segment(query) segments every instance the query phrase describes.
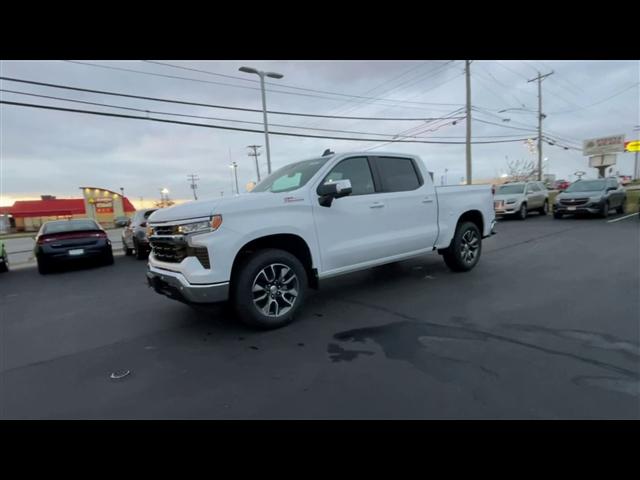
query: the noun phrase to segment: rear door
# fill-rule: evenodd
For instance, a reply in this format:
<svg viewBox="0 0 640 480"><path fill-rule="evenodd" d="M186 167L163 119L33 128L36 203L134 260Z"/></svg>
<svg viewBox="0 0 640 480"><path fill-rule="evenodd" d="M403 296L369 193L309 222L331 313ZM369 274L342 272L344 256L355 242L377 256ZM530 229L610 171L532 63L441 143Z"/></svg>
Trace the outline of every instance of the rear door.
<svg viewBox="0 0 640 480"><path fill-rule="evenodd" d="M529 210L537 209L543 206L544 199L544 195L540 188L537 184L533 183L528 183L526 187L527 205Z"/></svg>
<svg viewBox="0 0 640 480"><path fill-rule="evenodd" d="M411 157L389 156L380 155L370 157L382 190L382 198L385 205L383 215L384 225L388 232L388 244L387 251L392 255L403 254L433 247L436 241L438 234L437 201L434 187L429 178L424 178L417 161Z"/></svg>

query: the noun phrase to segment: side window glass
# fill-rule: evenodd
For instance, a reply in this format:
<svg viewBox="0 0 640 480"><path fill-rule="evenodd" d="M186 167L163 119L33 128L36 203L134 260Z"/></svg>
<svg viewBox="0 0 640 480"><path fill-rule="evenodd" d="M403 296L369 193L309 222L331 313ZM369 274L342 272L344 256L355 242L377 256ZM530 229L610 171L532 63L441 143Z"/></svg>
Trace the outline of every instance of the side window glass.
<svg viewBox="0 0 640 480"><path fill-rule="evenodd" d="M353 157L342 161L335 166L324 179L322 183L328 183L346 179L350 180L352 187L352 195L359 195L375 193L375 188L371 171L366 157Z"/></svg>
<svg viewBox="0 0 640 480"><path fill-rule="evenodd" d="M384 157L376 157L376 162L381 179L384 192L393 192L414 190L420 187L421 183L412 160L408 158Z"/></svg>

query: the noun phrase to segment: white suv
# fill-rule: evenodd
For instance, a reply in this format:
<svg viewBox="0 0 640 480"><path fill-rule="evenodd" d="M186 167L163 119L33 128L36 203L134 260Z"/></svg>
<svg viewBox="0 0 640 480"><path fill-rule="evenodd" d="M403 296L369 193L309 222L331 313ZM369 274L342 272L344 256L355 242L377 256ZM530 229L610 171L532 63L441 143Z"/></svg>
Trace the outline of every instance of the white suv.
<svg viewBox="0 0 640 480"><path fill-rule="evenodd" d="M536 210L542 215L547 215L549 210L548 191L543 183L538 181L531 181L529 182L521 182L507 183L502 185L497 188L494 196L494 207L496 215L514 215L523 221L527 216L529 211Z"/></svg>

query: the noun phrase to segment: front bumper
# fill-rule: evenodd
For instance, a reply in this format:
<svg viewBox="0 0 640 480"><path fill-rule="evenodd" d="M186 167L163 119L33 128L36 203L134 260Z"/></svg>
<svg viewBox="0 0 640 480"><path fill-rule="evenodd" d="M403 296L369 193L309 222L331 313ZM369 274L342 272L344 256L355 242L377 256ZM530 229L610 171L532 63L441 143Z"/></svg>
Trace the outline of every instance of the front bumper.
<svg viewBox="0 0 640 480"><path fill-rule="evenodd" d="M216 303L228 300L229 294L229 282L216 283L212 284L189 284L180 273L164 270L160 270L149 267L146 274L149 286L154 289L157 293L161 294L184 303Z"/></svg>
<svg viewBox="0 0 640 480"><path fill-rule="evenodd" d="M592 203L594 202L583 205L575 206L558 204L554 204L553 209L554 213L564 214L587 213L593 214L597 214L601 212L603 207L603 203Z"/></svg>

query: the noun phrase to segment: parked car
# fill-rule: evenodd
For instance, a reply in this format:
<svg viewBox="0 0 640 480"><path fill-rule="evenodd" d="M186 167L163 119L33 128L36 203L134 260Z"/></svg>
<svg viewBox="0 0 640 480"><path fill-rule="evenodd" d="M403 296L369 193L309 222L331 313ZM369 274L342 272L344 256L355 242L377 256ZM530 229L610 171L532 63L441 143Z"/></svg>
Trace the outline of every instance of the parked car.
<svg viewBox="0 0 640 480"><path fill-rule="evenodd" d="M34 255L37 261L39 274L49 273L54 266L75 262L92 260L107 265L113 264L112 246L105 230L95 220L88 219L77 219L50 221L43 224L35 237Z"/></svg>
<svg viewBox="0 0 640 480"><path fill-rule="evenodd" d="M0 240L0 273L4 273L9 271L9 264L8 253L6 252L6 248L4 242L5 241Z"/></svg>
<svg viewBox="0 0 640 480"><path fill-rule="evenodd" d="M570 182L566 180L558 180L554 182L554 189L556 190L563 191L567 189L570 185Z"/></svg>
<svg viewBox="0 0 640 480"><path fill-rule="evenodd" d="M543 215L547 215L549 207L548 195L548 191L542 182L536 181L518 182L503 184L496 191L494 198L494 207L496 215L513 215L517 218L523 220L527 217L529 211L536 211Z"/></svg>
<svg viewBox="0 0 640 480"><path fill-rule="evenodd" d="M116 217L114 220L114 224L116 228L124 227L128 225L130 220L129 217L125 216L120 216L122 217Z"/></svg>
<svg viewBox="0 0 640 480"><path fill-rule="evenodd" d="M336 276L437 251L452 271L468 271L475 267L481 255L482 239L492 234L495 220L490 185L435 187L422 160L415 155L365 152L340 154L327 153L321 157L287 165L267 177L249 193L238 196L196 201L155 211L149 218L151 251L147 273L148 282L156 292L187 303L213 303L230 299L241 321L262 328L276 328L291 322L304 303L308 287L314 288Z"/></svg>
<svg viewBox="0 0 640 480"><path fill-rule="evenodd" d="M621 187L616 178L605 178L594 180L580 180L575 182L566 190L558 194L555 199L553 208L554 214L554 218L561 219L564 214L573 214L584 213L597 214L605 218L608 216L611 209L615 209L619 213L624 213L626 201L626 191Z"/></svg>
<svg viewBox="0 0 640 480"><path fill-rule="evenodd" d="M137 211L131 220L122 232L122 242L125 255L131 256L135 250L136 259L145 259L149 256L150 248L147 233L147 220L152 213L157 209L144 209Z"/></svg>

